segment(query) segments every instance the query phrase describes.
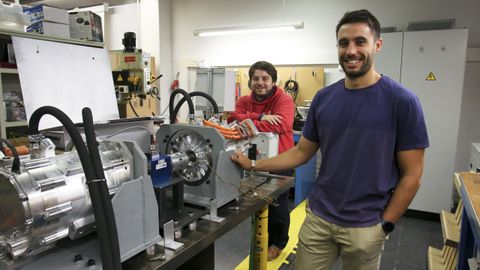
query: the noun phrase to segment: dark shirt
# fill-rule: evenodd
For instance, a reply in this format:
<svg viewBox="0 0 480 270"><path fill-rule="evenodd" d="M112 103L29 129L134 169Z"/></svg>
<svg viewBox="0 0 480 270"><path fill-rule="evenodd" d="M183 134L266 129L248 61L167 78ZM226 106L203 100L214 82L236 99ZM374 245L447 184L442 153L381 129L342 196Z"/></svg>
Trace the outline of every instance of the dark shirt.
<svg viewBox="0 0 480 270"><path fill-rule="evenodd" d="M423 114L419 100L414 93L387 77L383 75L378 82L366 88L351 90L345 88L343 79L317 93L312 102L302 135L308 140L319 143L322 159L320 170L313 189L308 199L312 211L326 220L337 225L351 227L365 227L378 223L391 195L399 180L399 169L397 163L396 152L429 147L429 142Z"/></svg>

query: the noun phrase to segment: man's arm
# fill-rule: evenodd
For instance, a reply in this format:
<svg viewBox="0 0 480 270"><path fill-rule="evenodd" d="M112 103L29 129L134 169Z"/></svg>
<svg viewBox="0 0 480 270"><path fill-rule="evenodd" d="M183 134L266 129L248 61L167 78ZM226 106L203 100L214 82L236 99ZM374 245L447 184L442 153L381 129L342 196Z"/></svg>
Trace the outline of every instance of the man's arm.
<svg viewBox="0 0 480 270"><path fill-rule="evenodd" d="M247 108L248 106L247 102L245 100L246 98L250 98L249 96L247 97L242 97L238 99L235 105L235 111L230 114L227 119L227 122L230 123L236 120L240 122L246 119L248 119L257 120L260 115L259 113L252 112L248 112Z"/></svg>
<svg viewBox="0 0 480 270"><path fill-rule="evenodd" d="M263 121L254 120L254 123L258 130L262 132L273 132L278 134L282 134L293 128L294 116L294 104L293 99L289 96L285 94L281 96L277 103L273 106L273 110L270 115L264 115L261 120Z"/></svg>
<svg viewBox="0 0 480 270"><path fill-rule="evenodd" d="M267 159L261 160L256 161L256 170L258 171L279 172L288 170L296 167L307 162L317 151L319 147L317 143L310 141L302 136L300 140L296 146L290 149L275 157ZM252 170L251 162L241 151L237 150L235 154L231 156L231 160L237 163L246 170Z"/></svg>
<svg viewBox="0 0 480 270"><path fill-rule="evenodd" d="M391 198L384 212L383 217L384 220L392 222L397 222L406 210L416 194L420 186L420 180L422 175L424 162L424 149L413 149L415 150L401 151L397 153L397 160L399 167L401 177L399 183L395 189Z"/></svg>

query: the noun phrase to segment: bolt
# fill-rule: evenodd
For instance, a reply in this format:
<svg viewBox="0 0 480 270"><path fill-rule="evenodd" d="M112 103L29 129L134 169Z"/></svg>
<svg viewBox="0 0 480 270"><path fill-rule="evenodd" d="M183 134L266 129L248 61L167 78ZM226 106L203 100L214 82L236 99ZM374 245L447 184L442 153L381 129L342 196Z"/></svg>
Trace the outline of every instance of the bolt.
<svg viewBox="0 0 480 270"><path fill-rule="evenodd" d="M189 224L189 228L191 231L195 231L197 227L197 225L195 221Z"/></svg>
<svg viewBox="0 0 480 270"><path fill-rule="evenodd" d="M155 245L150 245L152 246L147 247L146 251L147 255L151 256L155 255Z"/></svg>

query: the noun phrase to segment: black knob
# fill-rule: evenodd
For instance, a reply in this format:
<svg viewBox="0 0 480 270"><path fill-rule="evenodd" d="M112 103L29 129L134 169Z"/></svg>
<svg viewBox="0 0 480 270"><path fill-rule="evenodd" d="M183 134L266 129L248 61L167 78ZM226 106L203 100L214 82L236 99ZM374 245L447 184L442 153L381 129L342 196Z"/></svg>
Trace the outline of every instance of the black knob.
<svg viewBox="0 0 480 270"><path fill-rule="evenodd" d="M74 258L74 263L76 263L82 260L83 260L83 256L80 254L76 254Z"/></svg>
<svg viewBox="0 0 480 270"><path fill-rule="evenodd" d="M96 264L94 259L90 259L89 261L88 259L87 266L94 266Z"/></svg>

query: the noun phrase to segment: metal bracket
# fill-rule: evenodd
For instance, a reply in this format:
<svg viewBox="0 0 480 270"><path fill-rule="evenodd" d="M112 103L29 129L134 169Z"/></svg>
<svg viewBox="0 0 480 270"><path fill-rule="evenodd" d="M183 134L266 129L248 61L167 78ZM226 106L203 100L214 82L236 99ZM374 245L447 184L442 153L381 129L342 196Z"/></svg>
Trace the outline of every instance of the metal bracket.
<svg viewBox="0 0 480 270"><path fill-rule="evenodd" d="M217 214L217 209L218 211L216 200L211 200L210 203L210 214L209 214L202 216L202 219L204 219L219 223L221 223L226 218L219 217Z"/></svg>
<svg viewBox="0 0 480 270"><path fill-rule="evenodd" d="M170 221L166 223L163 225L164 239L164 247L175 251L181 248L185 244L178 242L176 242L174 236L175 231L174 226L174 222L175 221L171 220ZM162 246L160 241L159 245Z"/></svg>

